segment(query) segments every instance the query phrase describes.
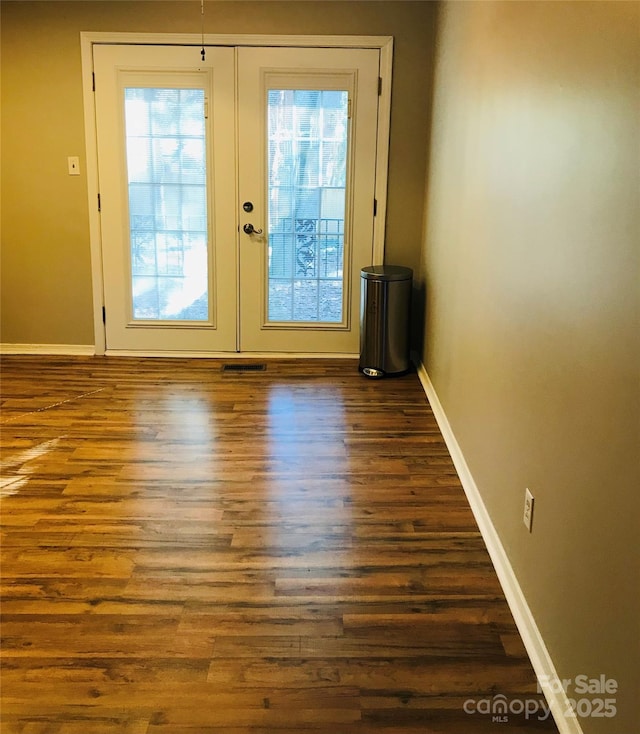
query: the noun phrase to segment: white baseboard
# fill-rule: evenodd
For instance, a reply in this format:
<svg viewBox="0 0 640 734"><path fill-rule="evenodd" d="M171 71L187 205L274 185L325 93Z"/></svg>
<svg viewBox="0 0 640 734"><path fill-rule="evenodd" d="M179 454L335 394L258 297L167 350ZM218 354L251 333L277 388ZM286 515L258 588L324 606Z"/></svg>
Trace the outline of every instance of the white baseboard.
<svg viewBox="0 0 640 734"><path fill-rule="evenodd" d="M513 569L488 512L444 411L424 366L420 360L416 360L418 375L448 449L497 574L500 583L537 677L539 681L558 681L559 677ZM552 686L546 685L542 689L560 734L584 734L578 719L565 716L565 712L571 710L569 699L561 686Z"/></svg>
<svg viewBox="0 0 640 734"><path fill-rule="evenodd" d="M11 355L48 355L71 356L95 356L95 349L94 345L43 344L0 344L0 354Z"/></svg>

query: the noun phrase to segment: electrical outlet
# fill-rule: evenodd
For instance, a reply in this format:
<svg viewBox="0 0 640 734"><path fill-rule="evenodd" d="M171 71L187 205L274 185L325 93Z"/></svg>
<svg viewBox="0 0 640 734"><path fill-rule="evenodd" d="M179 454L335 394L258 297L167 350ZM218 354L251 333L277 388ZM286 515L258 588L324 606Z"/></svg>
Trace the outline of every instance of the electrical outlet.
<svg viewBox="0 0 640 734"><path fill-rule="evenodd" d="M526 488L525 493L525 499L523 519L524 524L527 528L530 533L532 530L533 510L534 506L534 498L532 494L528 488Z"/></svg>

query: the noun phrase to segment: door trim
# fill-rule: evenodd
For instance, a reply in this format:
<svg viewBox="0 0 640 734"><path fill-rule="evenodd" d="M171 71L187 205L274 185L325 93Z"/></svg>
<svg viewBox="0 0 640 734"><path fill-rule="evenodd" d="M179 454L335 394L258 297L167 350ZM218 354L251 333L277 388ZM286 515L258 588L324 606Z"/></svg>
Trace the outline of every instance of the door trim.
<svg viewBox="0 0 640 734"><path fill-rule="evenodd" d="M106 351L106 338L102 314L104 302L99 204L99 196L95 98L93 87L93 46L101 44L182 45L198 47L202 46L202 35L195 34L80 32L81 50L86 161L92 281L95 355L104 355ZM383 264L386 214L390 124L393 36L259 35L240 34L236 35L204 34L204 46L276 46L379 49L380 53L381 90L378 100L378 122L376 156L376 176L375 195L377 207L373 233L373 265Z"/></svg>

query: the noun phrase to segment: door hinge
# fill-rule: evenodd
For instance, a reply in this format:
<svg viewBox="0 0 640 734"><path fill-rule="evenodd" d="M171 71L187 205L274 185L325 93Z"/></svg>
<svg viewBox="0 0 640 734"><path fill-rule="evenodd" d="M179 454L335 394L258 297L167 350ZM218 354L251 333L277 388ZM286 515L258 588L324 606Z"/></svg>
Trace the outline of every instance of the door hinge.
<svg viewBox="0 0 640 734"><path fill-rule="evenodd" d="M382 77L379 77L378 80L378 95L379 97L382 93Z"/></svg>
<svg viewBox="0 0 640 734"><path fill-rule="evenodd" d="M101 197L100 193L97 194L98 212L101 212Z"/></svg>
<svg viewBox="0 0 640 734"><path fill-rule="evenodd" d="M95 92L96 90L95 76L95 72L92 72L92 91Z"/></svg>
<svg viewBox="0 0 640 734"><path fill-rule="evenodd" d="M374 217L377 216L377 199L374 198L373 205L373 215Z"/></svg>
<svg viewBox="0 0 640 734"><path fill-rule="evenodd" d="M352 115L352 100L350 97L348 100L347 115L347 119L351 119Z"/></svg>
<svg viewBox="0 0 640 734"><path fill-rule="evenodd" d="M208 98L205 98L204 103L204 116L205 120L208 119L209 115L209 102Z"/></svg>
<svg viewBox="0 0 640 734"><path fill-rule="evenodd" d="M104 305L102 308L102 318L103 324L107 325L106 324L106 308Z"/></svg>

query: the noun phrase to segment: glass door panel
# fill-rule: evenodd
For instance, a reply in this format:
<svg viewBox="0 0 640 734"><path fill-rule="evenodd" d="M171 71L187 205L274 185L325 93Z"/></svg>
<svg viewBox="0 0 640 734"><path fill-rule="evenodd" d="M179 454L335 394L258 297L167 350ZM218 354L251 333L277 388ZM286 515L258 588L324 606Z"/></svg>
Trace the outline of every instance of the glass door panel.
<svg viewBox="0 0 640 734"><path fill-rule="evenodd" d="M348 90L333 90L269 89L268 94L268 229L269 233L268 296L268 322L294 322L339 323L343 322L345 203L347 180L348 140Z"/></svg>
<svg viewBox="0 0 640 734"><path fill-rule="evenodd" d="M207 187L205 109L206 99L203 89L133 88L124 89L125 124L129 205L132 320L209 321Z"/></svg>

